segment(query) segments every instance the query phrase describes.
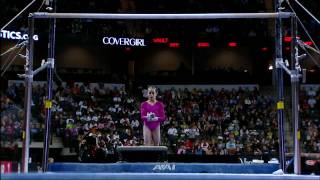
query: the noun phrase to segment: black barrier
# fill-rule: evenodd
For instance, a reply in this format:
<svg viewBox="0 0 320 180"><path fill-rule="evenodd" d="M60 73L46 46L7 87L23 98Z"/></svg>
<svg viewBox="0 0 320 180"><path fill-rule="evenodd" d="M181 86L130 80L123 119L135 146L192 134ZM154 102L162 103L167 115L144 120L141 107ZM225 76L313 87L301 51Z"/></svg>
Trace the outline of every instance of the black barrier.
<svg viewBox="0 0 320 180"><path fill-rule="evenodd" d="M308 158L302 157L301 158L301 170L302 174L313 174L320 175L320 160L313 160ZM287 171L289 173L294 173L294 162L293 160L288 164Z"/></svg>
<svg viewBox="0 0 320 180"><path fill-rule="evenodd" d="M168 149L167 147L163 146L123 146L117 148L116 151L118 155L118 161L125 162L163 162L168 161L167 153Z"/></svg>

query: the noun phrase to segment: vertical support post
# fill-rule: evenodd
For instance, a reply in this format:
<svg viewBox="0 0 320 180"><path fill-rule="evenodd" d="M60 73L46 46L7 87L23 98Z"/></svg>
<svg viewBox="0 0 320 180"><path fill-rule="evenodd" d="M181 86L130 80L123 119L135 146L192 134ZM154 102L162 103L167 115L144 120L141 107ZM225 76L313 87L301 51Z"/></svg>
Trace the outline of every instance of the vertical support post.
<svg viewBox="0 0 320 180"><path fill-rule="evenodd" d="M34 19L32 14L31 13L28 17L28 43L26 53L25 75L25 89L24 116L24 122L22 138L23 139L22 158L22 172L27 174L28 170L29 155L30 135L30 128L31 110L32 92L33 70L33 54L34 42L33 38L34 34Z"/></svg>
<svg viewBox="0 0 320 180"><path fill-rule="evenodd" d="M299 86L300 88L299 81L299 75L298 70L292 70L292 72L294 72L291 78L292 94L292 113L294 129L294 173L297 174L301 174L301 164L300 145L300 141L299 143L300 138L299 121Z"/></svg>
<svg viewBox="0 0 320 180"><path fill-rule="evenodd" d="M292 105L292 117L293 121L292 121L294 129L294 160L294 173L297 174L301 174L301 165L300 148L299 139L300 141L299 122L299 88L300 90L299 81L299 66L297 42L297 17L292 15L291 20L291 34L292 38L291 47L291 65L292 73L291 77Z"/></svg>
<svg viewBox="0 0 320 180"><path fill-rule="evenodd" d="M286 170L285 165L286 161L285 156L285 149L284 128L284 95L283 74L283 70L280 66L276 66L276 79L277 89L278 93L277 108L278 129L279 143L279 157L280 167L278 167L284 171ZM281 17L279 17L275 19L275 45L276 61L281 62L283 62L282 43L282 21ZM281 0L275 0L275 11L277 12L281 12Z"/></svg>
<svg viewBox="0 0 320 180"><path fill-rule="evenodd" d="M54 18L50 19L49 20L49 32L48 53L48 62L50 62L49 66L47 68L47 95L45 105L46 110L45 129L44 143L43 152L42 166L43 172L46 172L48 168L49 148L50 141L51 137L50 138L51 132L51 118L52 98L52 93L53 77L53 73L55 61L54 58L55 58L54 53L55 55L55 39L56 19ZM56 9L56 1L52 0L50 2L50 7L52 7L55 13Z"/></svg>

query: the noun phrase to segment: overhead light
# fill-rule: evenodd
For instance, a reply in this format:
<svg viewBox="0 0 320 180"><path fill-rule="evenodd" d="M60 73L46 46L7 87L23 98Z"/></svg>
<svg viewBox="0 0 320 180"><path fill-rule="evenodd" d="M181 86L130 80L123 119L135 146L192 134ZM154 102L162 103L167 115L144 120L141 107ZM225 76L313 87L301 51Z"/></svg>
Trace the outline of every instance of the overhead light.
<svg viewBox="0 0 320 180"><path fill-rule="evenodd" d="M268 70L273 70L273 65L270 64L268 68Z"/></svg>

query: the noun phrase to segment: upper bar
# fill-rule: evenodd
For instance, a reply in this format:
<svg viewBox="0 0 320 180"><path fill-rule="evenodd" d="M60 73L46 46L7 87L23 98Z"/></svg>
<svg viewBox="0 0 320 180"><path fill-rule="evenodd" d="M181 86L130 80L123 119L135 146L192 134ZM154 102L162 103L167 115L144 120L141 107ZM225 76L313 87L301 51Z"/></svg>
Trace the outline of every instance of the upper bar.
<svg viewBox="0 0 320 180"><path fill-rule="evenodd" d="M109 13L105 14L101 13L54 13L40 12L36 12L31 15L35 18L58 18L56 19L63 18L71 18L94 19L129 19L133 20L144 19L250 19L257 18L255 19L270 18L288 18L294 15L293 13L289 12L266 13L213 13L191 14L123 14Z"/></svg>

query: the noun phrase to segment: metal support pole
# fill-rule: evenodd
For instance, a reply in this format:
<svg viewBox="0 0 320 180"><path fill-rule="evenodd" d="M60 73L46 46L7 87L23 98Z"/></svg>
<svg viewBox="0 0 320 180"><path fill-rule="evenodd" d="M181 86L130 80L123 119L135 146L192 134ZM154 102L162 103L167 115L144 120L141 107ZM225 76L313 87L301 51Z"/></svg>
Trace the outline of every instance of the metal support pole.
<svg viewBox="0 0 320 180"><path fill-rule="evenodd" d="M49 62L47 62L44 64L40 66L40 67L33 71L33 76L37 75L38 73L47 68L49 68L47 67L51 65L51 62L47 61Z"/></svg>
<svg viewBox="0 0 320 180"><path fill-rule="evenodd" d="M276 82L278 89L277 88L278 93L277 110L278 127L279 145L279 157L280 167L278 167L284 171L286 170L285 165L286 161L285 156L285 149L284 128L284 98L283 75L283 70L281 67L277 66L276 70L277 74L276 75L277 77ZM282 22L281 17L277 17L275 21L275 45L276 61L280 61L283 62L282 45ZM281 12L281 1L279 0L275 0L275 11L279 13Z"/></svg>
<svg viewBox="0 0 320 180"><path fill-rule="evenodd" d="M274 18L289 18L293 15L291 12L287 12L265 13L215 13L181 14L125 14L111 13L107 14L97 13L53 13L41 12L37 12L33 14L35 18L73 18L96 19L115 19L113 20L120 19L126 20L151 19L197 19L201 20L206 19L253 19Z"/></svg>
<svg viewBox="0 0 320 180"><path fill-rule="evenodd" d="M27 173L28 171L29 154L30 136L30 128L31 110L32 92L33 70L33 54L34 42L33 38L34 32L34 19L32 15L30 14L28 18L28 44L26 54L25 75L26 73L25 80L25 96L24 101L25 99L24 106L24 125L22 139L23 139L22 160L22 172Z"/></svg>
<svg viewBox="0 0 320 180"><path fill-rule="evenodd" d="M292 73L291 77L292 105L292 117L293 121L292 121L294 129L294 160L294 173L297 174L301 174L301 164L300 149L299 138L300 140L299 129L299 67L298 57L297 38L297 19L294 15L291 18L291 34L292 38L291 45L291 65Z"/></svg>
<svg viewBox="0 0 320 180"><path fill-rule="evenodd" d="M300 149L300 145L299 140L300 140L299 121L299 75L297 70L293 70L294 74L292 78L291 76L292 95L292 113L294 129L294 173L297 174L301 174L301 162Z"/></svg>
<svg viewBox="0 0 320 180"><path fill-rule="evenodd" d="M50 138L51 122L51 118L52 98L52 94L53 74L54 63L55 45L55 35L56 23L56 19L55 18L49 20L49 32L48 53L48 62L50 62L50 64L47 68L47 95L45 105L46 111L45 130L44 143L42 165L43 172L46 172L48 168L49 149L49 145L51 137ZM56 7L56 1L52 0L50 1L50 5L53 9L55 13Z"/></svg>

